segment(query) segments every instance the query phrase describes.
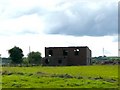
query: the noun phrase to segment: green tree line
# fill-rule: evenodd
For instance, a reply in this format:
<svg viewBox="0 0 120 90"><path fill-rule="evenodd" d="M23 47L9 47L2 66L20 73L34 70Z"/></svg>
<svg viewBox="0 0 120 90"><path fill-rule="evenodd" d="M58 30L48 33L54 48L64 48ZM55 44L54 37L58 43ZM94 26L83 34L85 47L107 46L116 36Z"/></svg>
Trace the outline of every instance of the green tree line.
<svg viewBox="0 0 120 90"><path fill-rule="evenodd" d="M20 48L16 46L14 46L14 47L8 50L9 56L9 58L13 61L10 63L15 64L31 64L40 65L41 64L41 60L43 58L41 57L41 53L37 51L38 52L31 51L33 52L28 53L27 57L24 57L23 50Z"/></svg>

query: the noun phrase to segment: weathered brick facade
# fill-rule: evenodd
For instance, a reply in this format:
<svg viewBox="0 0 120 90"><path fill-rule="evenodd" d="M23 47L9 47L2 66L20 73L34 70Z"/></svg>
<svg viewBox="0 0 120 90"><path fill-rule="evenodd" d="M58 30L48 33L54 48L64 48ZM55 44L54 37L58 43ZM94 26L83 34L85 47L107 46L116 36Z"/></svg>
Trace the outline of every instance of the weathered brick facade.
<svg viewBox="0 0 120 90"><path fill-rule="evenodd" d="M42 65L45 66L65 66L69 65L67 66L76 65L90 65L91 63L91 51L87 46L84 46L80 47L45 47L45 57L42 61Z"/></svg>

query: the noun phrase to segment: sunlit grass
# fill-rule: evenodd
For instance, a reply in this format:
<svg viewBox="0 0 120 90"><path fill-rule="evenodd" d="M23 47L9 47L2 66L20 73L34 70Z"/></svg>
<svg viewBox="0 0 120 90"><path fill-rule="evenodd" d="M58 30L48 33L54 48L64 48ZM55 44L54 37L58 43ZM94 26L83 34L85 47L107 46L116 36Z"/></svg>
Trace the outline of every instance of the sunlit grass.
<svg viewBox="0 0 120 90"><path fill-rule="evenodd" d="M13 88L17 87L22 88L20 87L29 88L93 88L91 87L99 88L103 87L104 88L114 88L118 87L118 81L117 83L118 77L118 66L116 65L95 65L93 66L68 66L50 67L46 66L42 67L43 66L29 67L3 67L2 69L3 75L2 82L3 88L8 88L12 87ZM9 83L10 82L12 83Z"/></svg>

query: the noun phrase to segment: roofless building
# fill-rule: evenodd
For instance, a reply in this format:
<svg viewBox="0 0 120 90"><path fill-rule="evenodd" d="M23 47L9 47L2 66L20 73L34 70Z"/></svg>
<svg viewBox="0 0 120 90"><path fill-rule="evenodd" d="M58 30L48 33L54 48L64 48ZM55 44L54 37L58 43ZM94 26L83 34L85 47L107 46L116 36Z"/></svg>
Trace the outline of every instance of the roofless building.
<svg viewBox="0 0 120 90"><path fill-rule="evenodd" d="M91 50L86 46L82 46L78 47L45 47L45 58L43 58L42 63L43 66L64 66L79 65L90 65L91 63Z"/></svg>

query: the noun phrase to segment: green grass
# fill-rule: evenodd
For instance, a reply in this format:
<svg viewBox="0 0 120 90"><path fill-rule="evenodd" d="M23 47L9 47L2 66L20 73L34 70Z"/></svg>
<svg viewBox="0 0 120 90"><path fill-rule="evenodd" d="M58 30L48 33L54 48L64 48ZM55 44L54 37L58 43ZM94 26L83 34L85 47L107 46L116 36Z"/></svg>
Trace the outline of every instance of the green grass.
<svg viewBox="0 0 120 90"><path fill-rule="evenodd" d="M118 88L118 66L116 65L95 65L93 66L70 66L52 67L47 67L49 66L43 67L39 66L35 67L3 67L2 70L2 87L5 88Z"/></svg>

